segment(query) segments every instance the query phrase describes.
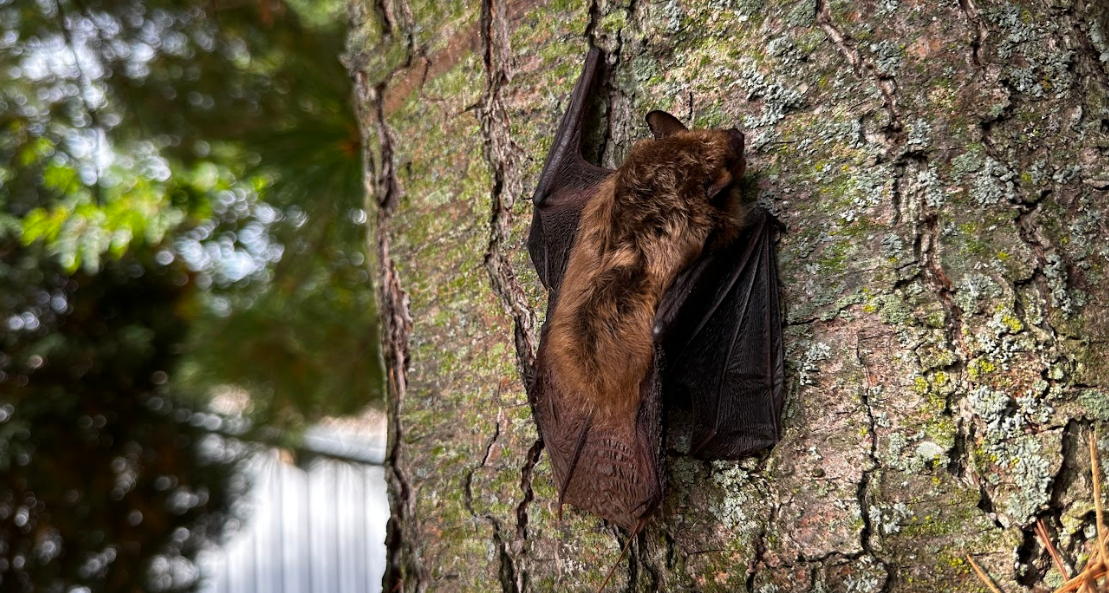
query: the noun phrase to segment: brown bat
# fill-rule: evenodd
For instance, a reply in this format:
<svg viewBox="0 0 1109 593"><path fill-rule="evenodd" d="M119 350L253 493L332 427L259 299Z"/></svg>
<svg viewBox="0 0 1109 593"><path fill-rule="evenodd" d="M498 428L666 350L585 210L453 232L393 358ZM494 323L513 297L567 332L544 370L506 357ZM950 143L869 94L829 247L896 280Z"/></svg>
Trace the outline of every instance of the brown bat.
<svg viewBox="0 0 1109 593"><path fill-rule="evenodd" d="M557 481L560 513L564 501L634 532L640 530L663 497L662 404L692 408L692 454L707 458L737 458L771 446L779 439L784 380L784 361L771 218L759 208L748 212L740 200L739 182L745 170L744 137L738 130L689 130L670 114L653 110L646 118L655 138L636 142L624 163L615 172L586 163L581 154L583 115L597 74L600 52L595 48L589 53L533 196L534 212L528 247L540 279L549 290L547 320L543 327L534 377L529 386L529 399Z"/></svg>

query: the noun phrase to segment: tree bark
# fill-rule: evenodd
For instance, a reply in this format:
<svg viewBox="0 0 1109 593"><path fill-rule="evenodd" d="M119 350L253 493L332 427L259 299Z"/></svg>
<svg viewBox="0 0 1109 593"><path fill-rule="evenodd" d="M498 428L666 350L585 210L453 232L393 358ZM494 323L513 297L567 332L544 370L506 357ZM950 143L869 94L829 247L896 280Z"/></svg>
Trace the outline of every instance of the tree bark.
<svg viewBox="0 0 1109 593"><path fill-rule="evenodd" d="M389 478L393 509L385 591L595 590L627 541L624 533L572 508L558 521L551 472L533 426L523 384L534 360L545 295L525 252L532 188L588 46L600 45L607 61L598 159L613 167L646 131L642 118L649 109L667 109L703 128L740 124L748 139L748 169L762 202L787 225L779 244L789 385L784 438L767 458L704 463L668 452L668 491L663 507L619 566L611 590L784 591L983 591L964 557L971 554L1006 591L1043 590L1062 581L1032 529L1041 518L1065 557L1075 564L1091 539L1093 499L1086 440L1093 430L1109 452L1109 365L1106 268L1109 263L1109 7L1093 0L994 2L683 0L666 1L485 0L479 5L418 0L351 0L350 65L365 138L371 233L389 379Z"/></svg>

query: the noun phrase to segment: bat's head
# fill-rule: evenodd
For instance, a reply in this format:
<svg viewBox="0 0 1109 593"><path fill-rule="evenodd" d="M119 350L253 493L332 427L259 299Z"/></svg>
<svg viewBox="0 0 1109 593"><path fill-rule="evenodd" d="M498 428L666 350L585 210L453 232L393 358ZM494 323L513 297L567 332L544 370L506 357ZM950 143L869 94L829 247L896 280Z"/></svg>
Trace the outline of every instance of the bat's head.
<svg viewBox="0 0 1109 593"><path fill-rule="evenodd" d="M712 200L723 192L737 185L745 172L744 135L736 128L721 130L716 129L691 131L674 116L666 112L655 110L647 114L646 119L660 151L679 152L689 159L690 173L701 175L708 198Z"/></svg>

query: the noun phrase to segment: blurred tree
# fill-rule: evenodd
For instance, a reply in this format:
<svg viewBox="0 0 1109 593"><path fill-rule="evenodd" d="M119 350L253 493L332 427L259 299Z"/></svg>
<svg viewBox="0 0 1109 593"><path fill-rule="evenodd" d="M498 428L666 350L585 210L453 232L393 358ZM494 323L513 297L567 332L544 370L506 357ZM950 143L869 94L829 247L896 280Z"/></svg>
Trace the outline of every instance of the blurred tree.
<svg viewBox="0 0 1109 593"><path fill-rule="evenodd" d="M221 422L217 416L197 413L180 404L168 380L187 328L198 309L190 275L180 263L163 266L129 256L109 262L95 274L80 273L71 277L33 251L8 245L0 262L0 285L7 328L0 340L0 471L5 477L0 496L0 585L7 591L65 590L78 585L108 591L189 590L198 577L189 560L208 538L221 532L234 492L232 472L241 447L211 433Z"/></svg>
<svg viewBox="0 0 1109 593"><path fill-rule="evenodd" d="M342 3L332 1L0 0L0 325L0 476L0 584L36 588L78 583L98 589L191 587L189 561L226 509L232 455L219 447L196 448L219 419L200 414L214 387L231 385L248 393L251 426L293 441L297 428L320 416L352 412L380 399L381 374L374 303L365 266L360 135L349 105L349 82L338 58L344 41ZM137 577L152 560L159 559L151 583Z"/></svg>

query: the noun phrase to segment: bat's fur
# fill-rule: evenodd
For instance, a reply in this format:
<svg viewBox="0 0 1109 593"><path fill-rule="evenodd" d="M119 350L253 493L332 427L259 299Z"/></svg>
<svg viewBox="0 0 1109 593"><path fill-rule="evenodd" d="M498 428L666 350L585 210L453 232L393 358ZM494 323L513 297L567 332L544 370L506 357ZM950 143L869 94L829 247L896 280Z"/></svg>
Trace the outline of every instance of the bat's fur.
<svg viewBox="0 0 1109 593"><path fill-rule="evenodd" d="M654 350L652 330L660 301L679 273L701 254L711 236L714 243L725 243L737 234L744 214L737 183L744 167L742 135L735 131L701 130L683 131L659 139L636 142L622 167L598 186L597 193L583 210L578 233L571 251L548 336L552 372L570 403L602 425L617 418L632 418L641 396L641 384L649 372Z"/></svg>

